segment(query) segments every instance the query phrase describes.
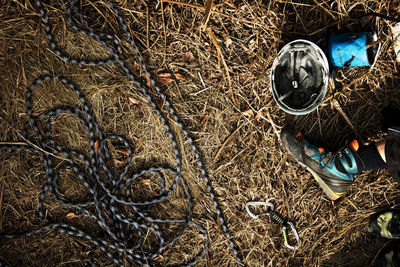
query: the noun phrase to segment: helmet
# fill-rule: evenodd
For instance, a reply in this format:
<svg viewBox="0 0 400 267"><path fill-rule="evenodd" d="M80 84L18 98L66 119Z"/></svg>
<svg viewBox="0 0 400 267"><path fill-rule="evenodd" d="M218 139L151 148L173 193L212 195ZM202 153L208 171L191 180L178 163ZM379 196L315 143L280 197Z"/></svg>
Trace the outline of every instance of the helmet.
<svg viewBox="0 0 400 267"><path fill-rule="evenodd" d="M296 115L301 115L309 113L317 108L325 96L328 84L329 76L329 65L326 56L319 47L310 41L299 39L289 43L282 48L274 62L270 77L272 92L274 98L281 109L288 113Z"/></svg>

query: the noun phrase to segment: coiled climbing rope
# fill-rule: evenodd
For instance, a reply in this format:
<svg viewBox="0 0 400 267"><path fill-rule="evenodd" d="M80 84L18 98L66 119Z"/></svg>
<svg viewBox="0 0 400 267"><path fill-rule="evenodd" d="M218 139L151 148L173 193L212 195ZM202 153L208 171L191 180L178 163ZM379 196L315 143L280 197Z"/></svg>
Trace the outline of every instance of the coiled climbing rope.
<svg viewBox="0 0 400 267"><path fill-rule="evenodd" d="M0 234L0 238L15 238L35 234L47 229L55 229L60 232L89 240L109 257L119 266L123 266L123 260L126 258L140 265L153 265L153 260L180 238L190 226L195 227L204 237L204 245L198 254L181 265L190 266L202 259L209 244L209 238L204 228L192 220L192 199L189 188L182 174L182 156L178 148L175 136L165 115L143 85L135 77L132 72L120 57L122 49L118 39L109 34L94 31L76 7L77 0L69 0L67 11L68 21L76 31L90 36L103 45L111 54L110 58L95 61L91 60L72 59L58 48L51 31L51 26L41 2L36 3L41 15L52 50L65 61L76 64L100 65L117 62L126 74L146 97L161 121L172 142L176 158L176 167L149 167L126 177L132 162L132 148L123 136L115 135L103 135L98 124L81 92L73 83L62 77L44 76L37 79L29 86L26 96L26 109L29 119L23 135L28 138L26 133L31 126L37 136L40 148L33 145L23 146L1 145L0 150L25 150L39 153L43 161L46 175L46 182L39 198L39 216L45 221L45 225L29 232L14 234ZM114 12L126 38L137 57L140 65L148 76L157 93L164 101L169 113L191 146L224 232L239 264L241 259L229 232L202 159L195 143L183 126L174 109L147 70L142 59L134 45L132 37L125 22L111 2L103 0ZM38 84L54 79L70 88L78 97L83 108L71 107L50 109L37 117L33 112L33 92ZM78 151L63 149L51 136L51 124L62 114L69 114L78 119L89 135L89 156ZM44 202L48 194L65 206L76 208L84 214L93 218L105 232L106 236L96 237L70 224L51 222L45 216ZM184 218L155 218L146 209L165 200L177 189L178 184L182 185L185 191L188 210ZM75 173L90 194L83 203L74 203L62 196L58 188L60 173L66 169ZM135 179L147 174L156 175L160 184L160 189L151 200L135 201L130 188ZM125 147L128 152L128 160L121 173L117 175L110 170L106 163L111 158L107 142L117 142ZM160 225L167 223L183 223L182 230L169 240L165 237ZM157 244L146 250L141 247L144 231L154 232L158 240ZM65 158L63 166L57 165L52 155L44 152L50 149L55 154L61 155ZM168 173L175 177L173 184L167 189L164 173ZM73 13L78 16L84 28L80 28L73 20ZM134 219L125 212L124 206L130 207L135 213ZM45 131L39 130L38 123L42 123ZM96 142L100 142L97 150Z"/></svg>

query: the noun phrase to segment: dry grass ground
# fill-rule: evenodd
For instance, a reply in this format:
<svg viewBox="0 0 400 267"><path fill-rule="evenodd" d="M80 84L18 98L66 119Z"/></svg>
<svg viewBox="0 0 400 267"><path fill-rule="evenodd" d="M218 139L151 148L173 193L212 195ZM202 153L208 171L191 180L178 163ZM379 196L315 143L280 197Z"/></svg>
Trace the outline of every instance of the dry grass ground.
<svg viewBox="0 0 400 267"><path fill-rule="evenodd" d="M247 266L362 266L370 263L384 242L366 235L369 214L386 207L397 207L400 203L398 185L385 170L366 172L358 177L348 193L336 202L329 201L308 173L288 157L278 138L280 128L288 123L298 127L315 142L336 150L352 133L365 142L380 139L381 109L388 104L398 105L400 101L398 94L400 74L397 69L391 41L390 23L371 17L360 19L363 14L372 11L395 15L399 13L399 0L371 0L213 1L220 6L213 9L207 24L215 37L213 41L208 30L201 27L205 9L164 2L162 9L160 1L118 1L117 7L131 28L146 65L153 74L174 73L177 79L158 81L201 151L234 240L239 247ZM116 63L103 66L79 66L65 62L54 54L50 48L38 11L32 1L0 1L0 140L21 140L20 134L26 121L25 98L27 87L37 77L44 74L63 75L81 87L104 133L116 133L127 137L134 147L133 167L138 168L154 164L175 162L172 145L150 105ZM298 117L286 114L277 107L270 92L269 71L280 48L289 41L299 38L310 39L326 49L326 38L331 31L377 30L383 39L382 52L374 69L366 76L336 98L356 129L356 134L330 102L309 115ZM42 224L37 214L38 198L45 181L43 166L38 156L32 153L3 151L0 155L0 232L17 232L36 228ZM33 236L14 240L0 240L0 260L12 266L85 266L92 257L100 266L110 266L113 262L88 241L49 230ZM234 266L234 256L216 218L215 212L187 141L180 137L179 145L184 157L184 175L194 196L194 220L207 228L212 244L198 266ZM65 17L66 3L51 0L47 10L57 42L64 51L79 58L103 58L109 54L94 40L72 30ZM245 203L252 200L270 201L296 225L301 239L301 248L295 251L285 249L279 228L267 218L252 221L245 211ZM78 101L68 89L57 83L47 81L36 90L34 111L40 113L51 107L63 104L77 105ZM54 123L52 132L63 146L85 151L88 143L87 135L77 122L66 116ZM156 260L160 265L181 263L195 254L201 241L196 231L190 230L181 241ZM94 25L119 37L120 29L109 9L100 1L81 1L84 8L93 5L86 14ZM64 217L67 212L74 211L61 206L49 198L46 204L49 216L57 221L65 221L96 232L97 225L80 214L69 220ZM76 178L66 175L60 186L66 196L79 200L85 193ZM158 210L163 218L185 213L179 192ZM337 76L345 85L364 74L367 68L339 70ZM131 49L125 48L123 56L133 67L135 59ZM188 3L204 6L203 0L181 0ZM145 81L143 70L135 69L140 80ZM220 46L220 59L214 41ZM137 102L130 105L129 97ZM145 192L148 185L142 185Z"/></svg>

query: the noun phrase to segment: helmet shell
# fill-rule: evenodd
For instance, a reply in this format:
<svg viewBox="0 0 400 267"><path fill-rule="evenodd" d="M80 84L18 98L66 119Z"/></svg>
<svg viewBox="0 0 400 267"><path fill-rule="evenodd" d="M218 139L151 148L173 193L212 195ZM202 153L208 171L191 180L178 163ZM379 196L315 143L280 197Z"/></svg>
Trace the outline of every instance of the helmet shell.
<svg viewBox="0 0 400 267"><path fill-rule="evenodd" d="M289 43L282 48L278 54L278 56L274 61L270 74L271 89L274 99L280 108L289 114L298 115L302 115L310 113L318 107L325 96L327 90L329 79L329 64L327 58L321 49L317 45L307 40L299 39Z"/></svg>

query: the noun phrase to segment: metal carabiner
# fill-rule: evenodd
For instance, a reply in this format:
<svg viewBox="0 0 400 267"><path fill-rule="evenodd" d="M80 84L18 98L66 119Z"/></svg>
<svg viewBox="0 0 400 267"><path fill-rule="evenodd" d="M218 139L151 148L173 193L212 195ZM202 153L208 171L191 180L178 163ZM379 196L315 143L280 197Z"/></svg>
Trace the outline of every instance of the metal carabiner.
<svg viewBox="0 0 400 267"><path fill-rule="evenodd" d="M274 210L274 206L272 203L268 202L248 202L245 207L247 212L251 218L256 219L263 215L268 215L272 216L271 219L274 223L281 225L283 227L282 230L284 240L284 244L287 248L292 249L296 249L300 247L300 239L293 223L289 222L285 222L281 215L277 214ZM256 215L250 211L250 206L267 206L270 208L267 212L267 213L258 214ZM293 246L289 245L288 238L288 230L292 230L293 233L297 242L295 246Z"/></svg>
<svg viewBox="0 0 400 267"><path fill-rule="evenodd" d="M268 202L247 202L245 208L250 217L253 217L251 218L256 219L263 215L267 215L274 210L274 205L272 203ZM249 206L266 206L270 207L269 211L266 213L258 214L256 215L251 212Z"/></svg>
<svg viewBox="0 0 400 267"><path fill-rule="evenodd" d="M298 249L300 246L300 239L294 225L290 222L287 222L288 227L284 226L283 227L282 231L284 240L284 245L288 248L293 250L294 249ZM297 242L295 246L293 246L289 245L288 240L287 232L287 228L291 229L294 235Z"/></svg>

